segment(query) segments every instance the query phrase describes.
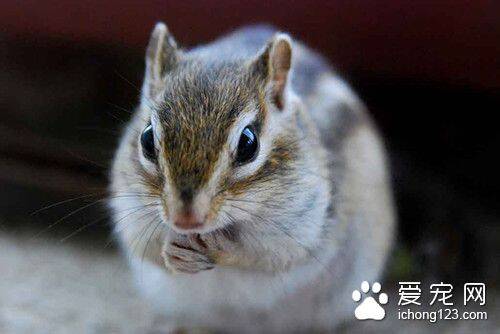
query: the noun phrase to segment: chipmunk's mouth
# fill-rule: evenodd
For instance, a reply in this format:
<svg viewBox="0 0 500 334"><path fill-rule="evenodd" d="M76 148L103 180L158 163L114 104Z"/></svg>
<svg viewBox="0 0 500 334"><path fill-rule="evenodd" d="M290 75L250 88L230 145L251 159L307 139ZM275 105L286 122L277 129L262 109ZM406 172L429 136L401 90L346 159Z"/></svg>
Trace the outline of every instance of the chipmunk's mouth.
<svg viewBox="0 0 500 334"><path fill-rule="evenodd" d="M216 219L207 219L207 218L198 220L188 215L179 217L178 216L170 218L163 212L162 214L163 222L170 228L177 233L185 235L194 234L206 234L222 228L226 228L226 224L217 223Z"/></svg>
<svg viewBox="0 0 500 334"><path fill-rule="evenodd" d="M180 228L178 227L174 224L169 224L170 227L177 233L186 235L195 234L205 234L210 233L222 228L222 227L218 226L214 226L210 225L202 224L188 228Z"/></svg>
<svg viewBox="0 0 500 334"><path fill-rule="evenodd" d="M188 226L184 226L180 227L176 224L174 223L170 225L174 231L180 234L192 234L194 233L201 234L208 233L204 230L206 230L206 226L204 224L200 223L195 224Z"/></svg>

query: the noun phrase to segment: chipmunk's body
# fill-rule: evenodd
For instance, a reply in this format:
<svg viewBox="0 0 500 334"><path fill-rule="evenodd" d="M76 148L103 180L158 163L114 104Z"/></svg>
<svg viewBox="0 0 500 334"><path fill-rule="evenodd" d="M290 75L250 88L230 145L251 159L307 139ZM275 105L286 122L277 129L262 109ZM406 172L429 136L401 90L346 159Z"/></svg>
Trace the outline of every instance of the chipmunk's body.
<svg viewBox="0 0 500 334"><path fill-rule="evenodd" d="M393 210L383 147L362 104L319 56L297 43L292 47L287 36L262 27L243 29L211 44L185 52L179 50L163 25L157 25L148 48L147 67L141 104L122 140L113 168L111 204L119 237L130 259L140 287L172 325L186 328L198 327L241 332L284 332L332 328L347 317L351 317L355 307L350 294L363 281L379 278L393 239Z"/></svg>

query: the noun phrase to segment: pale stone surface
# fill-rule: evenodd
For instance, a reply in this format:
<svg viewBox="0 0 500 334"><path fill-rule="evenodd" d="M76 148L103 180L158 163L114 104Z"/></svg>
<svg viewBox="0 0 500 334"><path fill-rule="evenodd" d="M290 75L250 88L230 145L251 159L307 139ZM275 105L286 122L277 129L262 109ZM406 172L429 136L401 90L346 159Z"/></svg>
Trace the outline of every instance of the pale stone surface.
<svg viewBox="0 0 500 334"><path fill-rule="evenodd" d="M72 245L61 244L56 240L41 240L31 241L27 238L7 237L0 232L0 333L137 333L151 327L152 317L145 303L138 297L128 274L126 263L116 254L109 251L105 252L91 251Z"/></svg>
<svg viewBox="0 0 500 334"><path fill-rule="evenodd" d="M152 312L136 292L125 262L115 251L103 249L98 251L80 244L62 243L58 240L42 239L38 238L33 241L29 238L12 235L5 235L0 229L0 334L19 333L143 333L154 332L163 326L155 320ZM434 324L428 324L423 321L402 321L396 319L397 304L391 301L385 307L387 315L383 321L354 321L342 327L341 333L499 333L500 309L498 305L499 294L489 289L487 309L489 321L444 321ZM385 291L392 295L398 292Z"/></svg>

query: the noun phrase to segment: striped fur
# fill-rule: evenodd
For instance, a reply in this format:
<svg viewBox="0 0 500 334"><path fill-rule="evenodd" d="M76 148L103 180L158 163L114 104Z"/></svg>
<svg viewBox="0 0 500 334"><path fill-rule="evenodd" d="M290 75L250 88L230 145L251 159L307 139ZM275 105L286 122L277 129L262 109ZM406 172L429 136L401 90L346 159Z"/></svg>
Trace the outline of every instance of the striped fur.
<svg viewBox="0 0 500 334"><path fill-rule="evenodd" d="M147 66L142 100L121 141L112 170L110 204L115 216L117 234L141 282L141 289L174 324L182 326L199 326L222 330L250 332L286 332L292 329L333 328L351 312L350 291L362 280L372 280L380 275L393 238L393 210L384 152L376 131L363 106L345 83L338 78L322 58L299 43L291 43L290 38L267 27L244 28L209 44L189 50L179 49L165 26L160 24L153 33L147 54ZM245 165L234 164L236 149L241 132L249 124L253 124L259 139L259 152L255 160ZM189 206L203 221L203 227L193 231L181 231L173 226L172 217ZM142 156L139 135L149 123L153 125L158 156L155 161L149 161Z"/></svg>

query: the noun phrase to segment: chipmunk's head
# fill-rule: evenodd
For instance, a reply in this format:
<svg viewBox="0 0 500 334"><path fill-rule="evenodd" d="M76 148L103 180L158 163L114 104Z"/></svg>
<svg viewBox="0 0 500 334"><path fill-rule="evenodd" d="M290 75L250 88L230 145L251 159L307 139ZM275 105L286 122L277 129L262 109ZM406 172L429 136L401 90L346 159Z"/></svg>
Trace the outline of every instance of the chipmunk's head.
<svg viewBox="0 0 500 334"><path fill-rule="evenodd" d="M296 115L302 103L291 91L289 82L292 59L292 46L290 38L284 34L276 34L260 52L247 59L238 58L228 61L218 59L217 55L207 55L200 51L184 52L180 50L164 24L155 26L147 51L145 78L142 95L140 120L136 120L136 157L140 162L136 170L148 192L160 198L163 221L179 233L206 232L236 224L258 223L271 229L288 217L313 210L311 203L318 200L316 185L307 167L312 163L308 152L314 151L303 137L307 132L307 125L301 124Z"/></svg>

